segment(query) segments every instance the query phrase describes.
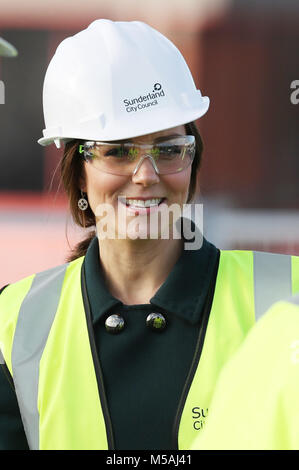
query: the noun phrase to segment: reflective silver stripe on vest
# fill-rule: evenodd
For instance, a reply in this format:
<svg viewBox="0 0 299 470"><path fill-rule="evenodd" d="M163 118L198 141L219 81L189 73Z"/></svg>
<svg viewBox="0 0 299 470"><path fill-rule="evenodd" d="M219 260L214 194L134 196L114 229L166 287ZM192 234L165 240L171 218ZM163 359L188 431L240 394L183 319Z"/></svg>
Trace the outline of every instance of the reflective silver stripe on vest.
<svg viewBox="0 0 299 470"><path fill-rule="evenodd" d="M2 353L0 349L0 364L5 364L5 361Z"/></svg>
<svg viewBox="0 0 299 470"><path fill-rule="evenodd" d="M264 314L273 303L288 297L292 295L292 275L291 256L286 255L258 252L253 252L254 268L254 286L255 310L256 322Z"/></svg>
<svg viewBox="0 0 299 470"><path fill-rule="evenodd" d="M25 431L28 442L29 448L35 450L39 449L39 416L37 404L38 398L39 368L39 363L56 313L60 298L63 281L68 263L37 274L34 278L30 289L23 301L20 310L15 332L12 349L12 367L14 384Z"/></svg>

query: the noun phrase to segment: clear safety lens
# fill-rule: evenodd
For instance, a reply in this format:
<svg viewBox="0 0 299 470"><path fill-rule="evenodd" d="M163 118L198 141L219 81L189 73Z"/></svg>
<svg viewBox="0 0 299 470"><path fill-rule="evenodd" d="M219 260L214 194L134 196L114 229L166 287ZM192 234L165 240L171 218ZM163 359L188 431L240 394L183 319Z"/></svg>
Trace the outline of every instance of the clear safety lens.
<svg viewBox="0 0 299 470"><path fill-rule="evenodd" d="M103 142L89 141L79 146L79 152L87 162L89 162L96 168L101 171L117 175L133 175L136 170L140 167L139 162L142 162L146 157L150 160L156 172L161 175L166 174L177 173L187 168L193 161L195 154L195 139L193 135L187 136L174 137L167 140L160 140L152 144L142 144L130 142Z"/></svg>

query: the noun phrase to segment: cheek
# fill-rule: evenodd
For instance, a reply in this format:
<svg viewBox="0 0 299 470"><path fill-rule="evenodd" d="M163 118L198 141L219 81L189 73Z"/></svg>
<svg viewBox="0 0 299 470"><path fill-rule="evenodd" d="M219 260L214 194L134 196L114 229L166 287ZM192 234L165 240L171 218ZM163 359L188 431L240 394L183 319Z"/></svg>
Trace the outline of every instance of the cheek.
<svg viewBox="0 0 299 470"><path fill-rule="evenodd" d="M104 173L92 168L86 168L85 171L86 191L88 196L89 203L93 211L98 204L103 203L114 203L117 199L117 195L126 181L126 178L121 177Z"/></svg>
<svg viewBox="0 0 299 470"><path fill-rule="evenodd" d="M168 175L166 183L170 192L173 196L173 198L178 199L182 202L186 202L188 195L191 176L191 169L188 168L186 171L172 175Z"/></svg>

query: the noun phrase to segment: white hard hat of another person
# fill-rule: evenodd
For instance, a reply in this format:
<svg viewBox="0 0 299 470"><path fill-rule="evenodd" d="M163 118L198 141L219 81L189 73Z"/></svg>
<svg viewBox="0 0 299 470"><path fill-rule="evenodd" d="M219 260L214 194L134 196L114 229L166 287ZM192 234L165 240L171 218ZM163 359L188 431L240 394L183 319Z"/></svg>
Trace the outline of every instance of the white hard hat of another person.
<svg viewBox="0 0 299 470"><path fill-rule="evenodd" d="M0 37L0 56L9 57L16 57L18 54L17 49L11 44L7 41Z"/></svg>
<svg viewBox="0 0 299 470"><path fill-rule="evenodd" d="M175 45L159 32L143 22L115 22L104 19L99 19L90 24L88 28L62 41L58 47L48 67L45 77L43 91L43 102L45 125L43 136L37 141L44 146L53 143L59 148L62 141L77 139L106 142L137 137L192 122L205 114L209 106L209 98L202 95L196 87L190 71L182 55Z"/></svg>

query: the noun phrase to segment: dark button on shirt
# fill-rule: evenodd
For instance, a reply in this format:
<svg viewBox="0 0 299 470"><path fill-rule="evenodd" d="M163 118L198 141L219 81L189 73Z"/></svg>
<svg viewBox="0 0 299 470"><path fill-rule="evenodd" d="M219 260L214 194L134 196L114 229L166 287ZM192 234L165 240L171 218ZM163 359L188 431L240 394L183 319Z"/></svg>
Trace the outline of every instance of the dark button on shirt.
<svg viewBox="0 0 299 470"><path fill-rule="evenodd" d="M203 309L211 283L215 281L215 271L218 259L218 250L204 239L202 248L194 251L184 251L164 283L147 305L125 305L110 294L106 287L99 259L98 239L93 239L86 255L84 265L87 289L94 330L95 340L104 380L104 384L113 430L115 449L121 450L128 449L175 449L173 430L175 418L184 386L193 358L201 324ZM167 325L164 331L158 334L146 327L146 318L150 312L161 312L167 318ZM109 334L105 328L105 319L115 312L124 318L126 326L123 331L116 335Z"/></svg>

